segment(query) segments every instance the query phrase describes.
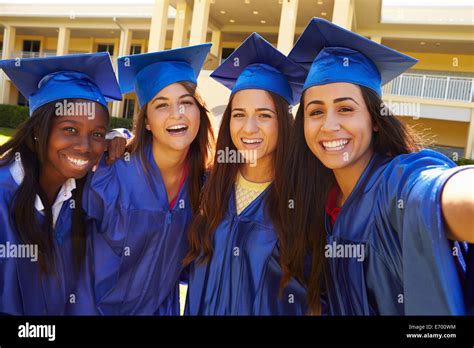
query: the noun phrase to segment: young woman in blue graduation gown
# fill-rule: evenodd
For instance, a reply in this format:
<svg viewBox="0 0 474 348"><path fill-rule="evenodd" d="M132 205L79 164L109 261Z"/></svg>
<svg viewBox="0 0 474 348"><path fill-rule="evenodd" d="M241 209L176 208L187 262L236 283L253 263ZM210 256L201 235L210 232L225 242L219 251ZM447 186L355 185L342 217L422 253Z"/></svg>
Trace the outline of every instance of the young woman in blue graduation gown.
<svg viewBox="0 0 474 348"><path fill-rule="evenodd" d="M284 181L280 170L286 154L293 118L289 110L291 95L284 87L290 87L283 74L298 73L299 69L257 34L252 34L211 76L220 81L234 80L232 86L227 84L232 90L230 100L224 112L219 132L213 168L203 190L200 214L195 216L190 228L190 250L185 260L185 265L190 265L190 276L185 311L185 315L303 315L306 311L306 295L304 287L293 279L282 293L280 287L281 272L278 236L273 226L278 198L273 182ZM236 57L241 57L240 74L235 74L233 63ZM240 162L230 157L238 152L243 154ZM241 192L250 186L254 187L257 193ZM283 68L286 63L286 70L279 72L275 67Z"/></svg>
<svg viewBox="0 0 474 348"><path fill-rule="evenodd" d="M135 120L134 135L126 155L109 166L103 160L88 182L83 204L90 232L85 270L75 303L70 306L69 314L132 315L179 315L179 283L184 277L182 262L188 248L186 232L193 213L197 208L204 175L212 146L213 135L208 112L197 90L196 79L210 45L206 44L187 48L119 58L119 81L124 92L128 92L124 62L128 59L145 80L138 80L135 86L141 109ZM168 61L185 59L189 51L196 53L202 58L196 71L191 71L192 77L183 76L181 66L172 66ZM137 67L142 60L148 60L146 66ZM168 54L176 55L172 60ZM192 69L188 64L184 69Z"/></svg>
<svg viewBox="0 0 474 348"><path fill-rule="evenodd" d="M12 315L61 315L65 313L66 303L73 299L79 272L84 257L85 243L85 225L81 208L82 194L86 175L99 160L106 147L105 134L108 125L109 115L102 92L115 94L115 99L120 99L120 93L108 54L100 54L21 60L21 68L14 66L15 60L0 62L1 66L30 102L31 117L18 128L12 138L0 147L0 244L3 250L0 260L0 313ZM94 84L93 69L101 68L102 79L108 71L109 87L101 85L102 91ZM94 111L93 117L80 111L64 113L58 111L58 102L61 106L66 100L69 110L90 110ZM12 255L13 249L30 251L30 255ZM60 72L61 68L70 71Z"/></svg>
<svg viewBox="0 0 474 348"><path fill-rule="evenodd" d="M397 71L392 78L407 68L385 65L384 59L397 63L410 58L319 19L313 19L300 40L310 42L309 35L315 38L322 32L336 40L338 44L326 43L311 67L296 118L290 153L284 174L288 185L283 188L283 197L294 200L295 210L281 205L281 216L285 217L285 240L288 250L284 261L288 268L287 276L296 276L308 285L309 301L314 312L321 312L321 286L329 315L428 315L465 314L469 306L467 293L462 293L472 279L465 279L467 268L474 266L472 257L467 265L467 243L449 242L447 238L474 243L474 232L472 228L474 171L472 166L458 167L444 155L430 150L420 150L419 144L408 128L392 114L382 101L377 71L385 78L388 69ZM308 278L303 275L304 254L307 250L312 250L312 266ZM303 48L297 43L293 56L297 61ZM318 44L313 42L304 52L315 50ZM342 65L345 57L352 70Z"/></svg>

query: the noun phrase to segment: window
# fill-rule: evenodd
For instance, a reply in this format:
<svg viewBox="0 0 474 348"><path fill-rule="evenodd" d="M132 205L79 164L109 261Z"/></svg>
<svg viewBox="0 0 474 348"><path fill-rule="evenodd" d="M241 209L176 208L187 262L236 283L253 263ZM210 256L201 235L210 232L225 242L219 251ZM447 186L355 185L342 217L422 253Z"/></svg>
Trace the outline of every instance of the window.
<svg viewBox="0 0 474 348"><path fill-rule="evenodd" d="M39 52L40 50L40 41L38 40L24 40L23 43L23 51L26 52Z"/></svg>
<svg viewBox="0 0 474 348"><path fill-rule="evenodd" d="M40 47L40 41L38 40L24 40L23 42L22 57L25 58L30 58L39 57Z"/></svg>
<svg viewBox="0 0 474 348"><path fill-rule="evenodd" d="M135 100L133 99L125 99L124 101L123 118L129 119L133 119L135 103Z"/></svg>
<svg viewBox="0 0 474 348"><path fill-rule="evenodd" d="M98 44L97 48L97 52L107 52L111 55L109 56L113 56L114 50L114 44Z"/></svg>
<svg viewBox="0 0 474 348"><path fill-rule="evenodd" d="M223 61L229 57L233 52L236 49L232 48L222 48L222 61Z"/></svg>
<svg viewBox="0 0 474 348"><path fill-rule="evenodd" d="M18 95L17 105L26 106L28 106L28 102L26 98L19 92Z"/></svg>
<svg viewBox="0 0 474 348"><path fill-rule="evenodd" d="M130 51L130 55L140 54L141 52L141 45L131 45Z"/></svg>

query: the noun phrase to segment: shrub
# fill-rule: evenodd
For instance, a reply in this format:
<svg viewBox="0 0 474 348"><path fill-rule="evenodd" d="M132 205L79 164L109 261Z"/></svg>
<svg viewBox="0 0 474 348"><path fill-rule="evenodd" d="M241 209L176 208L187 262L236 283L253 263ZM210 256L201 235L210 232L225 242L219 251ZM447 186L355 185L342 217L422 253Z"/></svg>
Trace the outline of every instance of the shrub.
<svg viewBox="0 0 474 348"><path fill-rule="evenodd" d="M28 119L29 115L29 109L27 106L0 104L0 127L16 129L19 125ZM127 128L131 131L133 120L131 119L127 119L121 118L111 117L109 123L111 128Z"/></svg>

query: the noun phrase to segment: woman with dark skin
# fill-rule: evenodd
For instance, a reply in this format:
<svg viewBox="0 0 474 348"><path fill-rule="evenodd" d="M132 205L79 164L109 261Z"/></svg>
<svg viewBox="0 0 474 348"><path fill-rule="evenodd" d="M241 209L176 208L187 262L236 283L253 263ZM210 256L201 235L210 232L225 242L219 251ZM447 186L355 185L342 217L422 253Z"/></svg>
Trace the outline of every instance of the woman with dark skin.
<svg viewBox="0 0 474 348"><path fill-rule="evenodd" d="M0 245L7 245L10 251L23 249L30 251L24 255L11 253L0 260L0 312L5 314L28 315L63 315L67 302L74 299L74 292L85 249L85 228L81 206L83 188L87 174L99 160L106 147L105 137L108 125L109 115L105 98L121 99L118 86L108 54L89 54L62 57L23 59L19 68L14 60L1 61L0 66L7 74L29 101L31 117L20 127L9 141L0 147L0 203L2 207L0 215Z"/></svg>

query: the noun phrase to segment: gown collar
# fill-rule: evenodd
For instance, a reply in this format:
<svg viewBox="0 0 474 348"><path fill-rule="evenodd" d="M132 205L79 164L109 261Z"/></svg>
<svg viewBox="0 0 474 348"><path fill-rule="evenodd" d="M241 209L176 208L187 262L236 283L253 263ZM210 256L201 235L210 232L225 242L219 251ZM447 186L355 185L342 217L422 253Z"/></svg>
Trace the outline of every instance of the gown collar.
<svg viewBox="0 0 474 348"><path fill-rule="evenodd" d="M57 221L63 204L64 202L69 200L72 196L72 192L76 187L76 181L74 178L70 178L62 185L59 192L56 197L55 201L52 206L53 223L53 227L55 227ZM24 169L21 162L16 160L9 167L11 174L16 184L20 186L24 178ZM38 195L36 195L35 202L35 208L40 214L44 215L45 208L42 201Z"/></svg>
<svg viewBox="0 0 474 348"><path fill-rule="evenodd" d="M369 162L362 173L353 189L344 203L342 207L338 208L336 216L339 216L343 214L357 197L360 197L360 191L366 192L374 182L372 179L374 173L382 164L387 162L391 158L374 152ZM330 221L326 220L326 229L328 230L328 222L332 221L332 215L328 213L327 208L324 213ZM334 231L338 220L334 219L333 228L329 229L330 230Z"/></svg>
<svg viewBox="0 0 474 348"><path fill-rule="evenodd" d="M151 143L147 146L146 153L148 162L151 168L151 176L154 188L158 197L163 210L172 211L176 205L175 203L185 195L186 195L188 190L187 185L187 168L186 171L186 176L180 185L180 188L177 194L171 203L169 202L166 188L159 168L155 161L153 154L152 144ZM188 165L186 163L186 168ZM170 204L174 202L174 204Z"/></svg>

